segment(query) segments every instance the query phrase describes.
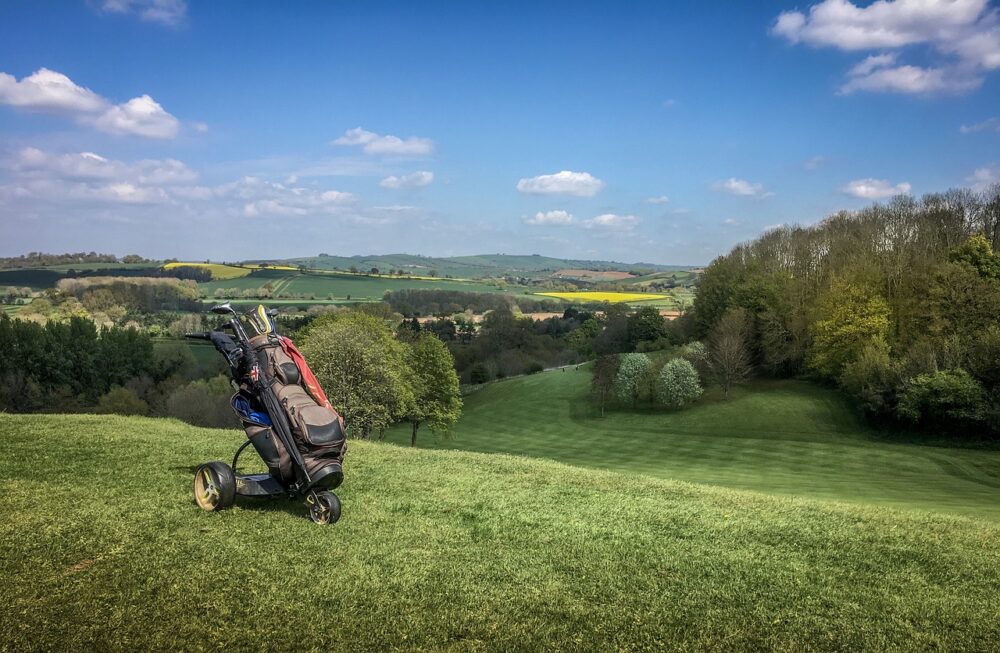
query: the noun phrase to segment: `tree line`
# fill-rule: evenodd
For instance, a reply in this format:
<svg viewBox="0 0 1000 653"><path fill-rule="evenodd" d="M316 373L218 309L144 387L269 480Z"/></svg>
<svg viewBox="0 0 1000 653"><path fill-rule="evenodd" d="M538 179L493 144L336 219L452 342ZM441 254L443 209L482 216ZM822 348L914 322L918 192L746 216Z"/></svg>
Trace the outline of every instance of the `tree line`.
<svg viewBox="0 0 1000 653"><path fill-rule="evenodd" d="M1000 239L1000 185L981 192L958 189L917 199L905 196L853 212L841 211L812 226L786 226L774 229L716 259L703 273L692 313L681 321L693 338L707 338L727 324L730 332L744 333L729 353L763 374L780 377L807 376L837 385L854 398L865 413L880 422L964 435L1000 433Z"/></svg>

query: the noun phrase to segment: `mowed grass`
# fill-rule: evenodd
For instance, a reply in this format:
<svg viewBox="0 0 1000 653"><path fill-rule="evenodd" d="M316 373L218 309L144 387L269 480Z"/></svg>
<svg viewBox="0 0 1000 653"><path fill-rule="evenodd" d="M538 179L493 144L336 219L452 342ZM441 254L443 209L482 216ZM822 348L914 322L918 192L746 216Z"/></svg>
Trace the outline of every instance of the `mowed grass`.
<svg viewBox="0 0 1000 653"><path fill-rule="evenodd" d="M492 384L466 397L463 415L450 439L439 439L423 429L418 437L418 446L507 453L558 460L566 463L775 494L973 515L1000 521L1000 451L925 446L897 440L868 428L838 392L797 381L758 383L734 392L728 401L714 395L691 408L676 412L618 409L601 418L589 397L590 371L568 368ZM409 442L409 429L397 426L386 437L401 444Z"/></svg>
<svg viewBox="0 0 1000 653"><path fill-rule="evenodd" d="M199 429L168 420L95 416L0 416L0 578L4 587L4 609L0 611L0 649L51 650L553 651L772 650L788 651L991 650L1000 638L1000 527L989 521L797 500L591 470L517 457L409 449L385 444L352 442L342 489L344 517L332 528L312 525L297 501L247 501L224 513L202 513L191 503L191 472L200 461L228 458L241 439L239 432Z"/></svg>

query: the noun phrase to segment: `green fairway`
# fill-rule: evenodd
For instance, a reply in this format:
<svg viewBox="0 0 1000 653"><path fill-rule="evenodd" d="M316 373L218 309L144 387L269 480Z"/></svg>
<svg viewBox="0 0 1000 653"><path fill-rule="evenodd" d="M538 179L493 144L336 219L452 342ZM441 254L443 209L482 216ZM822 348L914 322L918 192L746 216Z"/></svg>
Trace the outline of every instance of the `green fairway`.
<svg viewBox="0 0 1000 653"><path fill-rule="evenodd" d="M588 398L590 372L569 368L493 384L465 398L465 409L451 439L442 440L422 431L417 443L422 446L508 453L547 458L578 465L639 473L658 477L780 494L948 512L1000 519L1000 451L941 448L892 441L867 427L838 393L803 382L790 381L760 383L736 392L729 401L707 399L687 410L674 413L655 411L611 411L602 419ZM408 443L410 431L401 425L390 431L390 441Z"/></svg>
<svg viewBox="0 0 1000 653"><path fill-rule="evenodd" d="M999 639L1000 528L990 521L789 499L576 468L540 460L352 442L341 493L345 514L337 526L314 526L296 501L244 501L223 513L202 513L191 502L191 472L201 461L228 458L241 440L240 432L199 429L168 420L91 416L0 415L0 569L5 609L0 612L0 649L60 651L202 650L434 651L889 650L990 650ZM518 408L512 404L494 416L498 428Z"/></svg>

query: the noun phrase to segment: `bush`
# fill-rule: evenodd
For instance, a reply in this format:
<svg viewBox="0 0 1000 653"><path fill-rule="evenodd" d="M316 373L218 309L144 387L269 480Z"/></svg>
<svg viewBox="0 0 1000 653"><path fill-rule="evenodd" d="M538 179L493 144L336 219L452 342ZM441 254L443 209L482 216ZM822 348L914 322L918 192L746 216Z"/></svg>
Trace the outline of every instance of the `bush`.
<svg viewBox="0 0 1000 653"><path fill-rule="evenodd" d="M661 403L670 408L677 409L689 404L698 399L703 392L697 371L689 361L683 358L676 358L667 362L662 369L657 380L656 389L657 397Z"/></svg>
<svg viewBox="0 0 1000 653"><path fill-rule="evenodd" d="M149 414L149 405L140 398L134 390L122 387L115 387L99 398L95 412L102 414L135 415L145 416Z"/></svg>
<svg viewBox="0 0 1000 653"><path fill-rule="evenodd" d="M539 373L544 370L544 365L537 361L533 361L525 368L525 373L529 375Z"/></svg>
<svg viewBox="0 0 1000 653"><path fill-rule="evenodd" d="M642 353L629 353L621 356L618 369L613 386L613 392L621 401L631 401L634 406L637 402L643 384L642 382L650 366L651 362L648 356Z"/></svg>
<svg viewBox="0 0 1000 653"><path fill-rule="evenodd" d="M470 382L473 384L480 384L489 382L491 379L491 375L488 366L484 363L478 363L470 369Z"/></svg>
<svg viewBox="0 0 1000 653"><path fill-rule="evenodd" d="M939 371L931 374L922 374L909 380L905 385L900 397L897 409L899 416L915 423L921 422L928 424L944 421L943 418L964 422L976 422L984 420L986 409L986 398L982 386L963 369Z"/></svg>
<svg viewBox="0 0 1000 653"><path fill-rule="evenodd" d="M224 428L236 426L237 420L229 402L230 388L227 380L222 376L207 380L197 380L175 390L167 399L166 410L168 415L198 426Z"/></svg>

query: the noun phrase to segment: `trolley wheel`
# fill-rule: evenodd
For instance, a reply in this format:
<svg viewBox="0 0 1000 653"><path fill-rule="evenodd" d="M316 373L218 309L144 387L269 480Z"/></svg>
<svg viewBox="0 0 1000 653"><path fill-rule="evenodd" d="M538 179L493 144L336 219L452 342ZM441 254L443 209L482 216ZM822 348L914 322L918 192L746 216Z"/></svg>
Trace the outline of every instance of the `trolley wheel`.
<svg viewBox="0 0 1000 653"><path fill-rule="evenodd" d="M340 518L341 512L341 504L337 495L329 491L323 491L311 493L306 502L309 507L309 518L315 523L323 525L335 523Z"/></svg>
<svg viewBox="0 0 1000 653"><path fill-rule="evenodd" d="M236 479L233 471L225 462L215 461L200 465L195 473L194 482L194 495L196 504L205 511L217 511L231 506L235 503L236 491Z"/></svg>

